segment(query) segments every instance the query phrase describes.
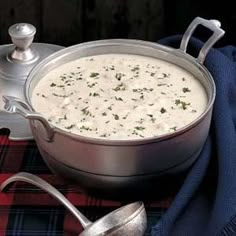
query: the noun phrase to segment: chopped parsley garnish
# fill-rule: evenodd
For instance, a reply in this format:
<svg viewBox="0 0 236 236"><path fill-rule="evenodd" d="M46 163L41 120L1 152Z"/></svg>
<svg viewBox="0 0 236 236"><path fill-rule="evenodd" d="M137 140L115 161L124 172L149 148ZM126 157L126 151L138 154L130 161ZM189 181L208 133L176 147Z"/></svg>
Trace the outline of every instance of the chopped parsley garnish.
<svg viewBox="0 0 236 236"><path fill-rule="evenodd" d="M178 106L179 105L181 105L183 110L186 110L187 108L188 105L189 107L190 103L186 103L186 102L179 100L181 99L176 99L178 100L175 100L175 104Z"/></svg>
<svg viewBox="0 0 236 236"><path fill-rule="evenodd" d="M141 126L137 126L133 128L136 128L134 129L141 131L145 129L145 127Z"/></svg>
<svg viewBox="0 0 236 236"><path fill-rule="evenodd" d="M125 74L120 73L116 73L115 77L119 82L124 75L125 77Z"/></svg>
<svg viewBox="0 0 236 236"><path fill-rule="evenodd" d="M89 96L91 96L95 97L100 96L99 93L93 92L95 93L89 93Z"/></svg>
<svg viewBox="0 0 236 236"><path fill-rule="evenodd" d="M166 113L166 109L162 107L160 111L162 114L165 113Z"/></svg>
<svg viewBox="0 0 236 236"><path fill-rule="evenodd" d="M140 65L137 65L130 70L133 72L138 71L140 69L139 66Z"/></svg>
<svg viewBox="0 0 236 236"><path fill-rule="evenodd" d="M161 84L157 84L157 86L166 86L168 84L164 83L159 83Z"/></svg>
<svg viewBox="0 0 236 236"><path fill-rule="evenodd" d="M50 86L51 87L55 87L57 85L55 83L51 83Z"/></svg>
<svg viewBox="0 0 236 236"><path fill-rule="evenodd" d="M81 111L84 115L88 115L91 114L88 109L88 107L84 107L86 108L81 109Z"/></svg>
<svg viewBox="0 0 236 236"><path fill-rule="evenodd" d="M117 114L113 114L115 120L119 120L119 116Z"/></svg>
<svg viewBox="0 0 236 236"><path fill-rule="evenodd" d="M170 130L172 131L176 131L177 129L177 127L175 126L173 127L171 127Z"/></svg>
<svg viewBox="0 0 236 236"><path fill-rule="evenodd" d="M191 90L189 88L185 87L181 90L185 93L187 92L191 92Z"/></svg>
<svg viewBox="0 0 236 236"><path fill-rule="evenodd" d="M69 129L71 129L76 126L74 125L76 124L72 124L64 128Z"/></svg>
<svg viewBox="0 0 236 236"><path fill-rule="evenodd" d="M80 127L81 131L82 130L92 131L93 130L88 127L83 125L83 126Z"/></svg>
<svg viewBox="0 0 236 236"><path fill-rule="evenodd" d="M112 89L117 92L118 91L122 91L126 90L125 84L123 83L118 84L115 88Z"/></svg>
<svg viewBox="0 0 236 236"><path fill-rule="evenodd" d="M162 73L163 77L166 78L170 76L170 74Z"/></svg>
<svg viewBox="0 0 236 236"><path fill-rule="evenodd" d="M115 95L115 100L119 101L123 101L124 100L120 97L116 97Z"/></svg>
<svg viewBox="0 0 236 236"><path fill-rule="evenodd" d="M90 88L94 87L97 83L91 83L93 84L88 84L86 85Z"/></svg>
<svg viewBox="0 0 236 236"><path fill-rule="evenodd" d="M69 96L70 95L62 95L54 93L52 93L53 96L65 98Z"/></svg>
<svg viewBox="0 0 236 236"><path fill-rule="evenodd" d="M96 76L96 79L99 75L100 74L96 72L92 72L90 75L91 78L95 78Z"/></svg>

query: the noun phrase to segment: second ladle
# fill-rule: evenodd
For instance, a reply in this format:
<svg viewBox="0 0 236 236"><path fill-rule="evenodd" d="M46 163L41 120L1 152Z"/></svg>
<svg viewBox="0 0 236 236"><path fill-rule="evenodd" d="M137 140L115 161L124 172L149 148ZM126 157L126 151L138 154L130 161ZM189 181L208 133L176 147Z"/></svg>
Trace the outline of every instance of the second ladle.
<svg viewBox="0 0 236 236"><path fill-rule="evenodd" d="M17 181L21 181L29 183L34 185L42 189L47 192L60 202L78 219L85 230L79 236L103 236L107 235L112 236L123 236L127 235L132 236L142 236L145 231L147 223L146 213L144 205L142 202L135 202L122 207L108 214L94 222L89 221L74 205L67 200L63 194L62 194L55 188L42 179L36 176L29 173L24 172L20 172L12 176L6 180L1 184L1 192L11 183Z"/></svg>

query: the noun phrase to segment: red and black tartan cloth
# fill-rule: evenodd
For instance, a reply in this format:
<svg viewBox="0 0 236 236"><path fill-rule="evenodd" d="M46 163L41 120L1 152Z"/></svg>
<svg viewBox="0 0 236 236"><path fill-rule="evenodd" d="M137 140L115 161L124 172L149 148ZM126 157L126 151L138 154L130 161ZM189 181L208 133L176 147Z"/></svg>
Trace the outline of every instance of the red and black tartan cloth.
<svg viewBox="0 0 236 236"><path fill-rule="evenodd" d="M78 235L82 230L80 223L60 204L48 194L34 186L26 183L18 182L10 187L8 191L4 193L0 193L0 236L35 236L33 235L42 236L61 236L59 235L71 236ZM34 141L21 141L14 142L8 140L8 131L4 130L0 130L0 183L17 172L28 172L37 175L50 183L60 191L92 221L94 221L124 204L124 202L113 201L95 198L87 195L79 190L78 186L73 185L69 185L51 173L43 161ZM170 204L173 197L169 197L162 200L145 202L145 205L148 217L148 227L145 235L150 235L151 227L158 223L158 221Z"/></svg>

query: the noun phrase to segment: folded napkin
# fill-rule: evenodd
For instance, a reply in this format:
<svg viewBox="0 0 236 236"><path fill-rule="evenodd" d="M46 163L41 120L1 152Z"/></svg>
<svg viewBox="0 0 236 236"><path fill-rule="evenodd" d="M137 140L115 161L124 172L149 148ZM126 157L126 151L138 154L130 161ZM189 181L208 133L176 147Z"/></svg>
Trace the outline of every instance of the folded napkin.
<svg viewBox="0 0 236 236"><path fill-rule="evenodd" d="M213 112L213 118L210 133L203 150L195 163L189 172L183 184L167 212L164 214L159 223L152 228L152 236L166 235L170 236L197 235L206 236L217 235L236 235L236 132L235 128L236 122L236 47L230 46L218 49L211 49L204 64L212 75L216 84L217 94ZM178 48L180 44L181 36L175 36L161 40L160 43L173 47ZM192 39L189 46L190 54L195 55L198 50L202 47L203 43L196 39Z"/></svg>

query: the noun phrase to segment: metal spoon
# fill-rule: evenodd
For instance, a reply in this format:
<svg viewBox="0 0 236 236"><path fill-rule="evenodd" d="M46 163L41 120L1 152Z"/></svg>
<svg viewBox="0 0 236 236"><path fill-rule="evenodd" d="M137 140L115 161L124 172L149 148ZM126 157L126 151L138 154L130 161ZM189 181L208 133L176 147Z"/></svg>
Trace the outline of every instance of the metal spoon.
<svg viewBox="0 0 236 236"><path fill-rule="evenodd" d="M0 190L2 191L11 183L17 181L21 181L29 183L34 185L49 193L51 195L66 207L80 222L84 229L80 236L97 236L101 235L118 236L123 236L127 235L132 236L142 236L145 231L147 223L146 213L144 205L142 202L135 202L122 207L108 214L94 222L94 223L89 220L70 202L55 188L42 179L32 174L24 172L20 172L12 176L6 180L1 184Z"/></svg>

